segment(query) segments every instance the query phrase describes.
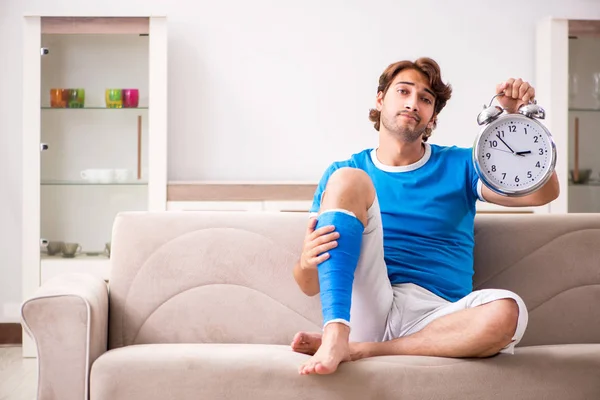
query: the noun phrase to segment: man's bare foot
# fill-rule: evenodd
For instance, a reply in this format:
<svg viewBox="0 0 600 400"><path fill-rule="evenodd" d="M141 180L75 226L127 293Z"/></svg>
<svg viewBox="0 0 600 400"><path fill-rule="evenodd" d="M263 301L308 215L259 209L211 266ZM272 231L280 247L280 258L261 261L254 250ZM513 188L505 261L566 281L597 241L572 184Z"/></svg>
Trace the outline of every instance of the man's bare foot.
<svg viewBox="0 0 600 400"><path fill-rule="evenodd" d="M325 327L321 345L313 356L299 368L300 375L319 374L330 374L336 371L339 364L344 361L350 361L349 336L349 327L340 323L331 323Z"/></svg>
<svg viewBox="0 0 600 400"><path fill-rule="evenodd" d="M322 333L298 332L294 337L291 344L292 351L310 355L314 355L317 351L321 345L322 339Z"/></svg>
<svg viewBox="0 0 600 400"><path fill-rule="evenodd" d="M296 352L310 355L314 355L322 344L322 334L313 332L298 332L293 339L291 345L292 350ZM368 357L369 343L349 342L350 357L351 361L356 361Z"/></svg>

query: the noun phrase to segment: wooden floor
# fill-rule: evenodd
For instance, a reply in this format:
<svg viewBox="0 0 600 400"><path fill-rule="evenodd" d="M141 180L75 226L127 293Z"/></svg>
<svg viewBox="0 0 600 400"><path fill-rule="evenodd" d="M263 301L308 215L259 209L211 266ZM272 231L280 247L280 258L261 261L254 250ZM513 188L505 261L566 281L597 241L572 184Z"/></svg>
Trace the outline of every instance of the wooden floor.
<svg viewBox="0 0 600 400"><path fill-rule="evenodd" d="M32 358L23 359L22 354L22 347L4 347L0 346L0 400L36 400L37 372L37 360Z"/></svg>

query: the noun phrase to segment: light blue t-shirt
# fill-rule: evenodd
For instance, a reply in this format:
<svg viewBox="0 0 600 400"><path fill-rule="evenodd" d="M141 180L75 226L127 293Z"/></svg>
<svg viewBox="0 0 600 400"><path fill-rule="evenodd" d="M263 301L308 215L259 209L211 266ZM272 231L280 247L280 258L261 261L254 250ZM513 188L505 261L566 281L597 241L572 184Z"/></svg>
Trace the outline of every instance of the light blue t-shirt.
<svg viewBox="0 0 600 400"><path fill-rule="evenodd" d="M483 201L480 182L472 163L472 149L432 145L425 143L425 156L412 165L397 167L383 165L377 158L375 149L368 149L353 155L350 159L333 163L325 172L315 193L311 212L318 212L322 193L331 174L337 169L344 167L360 168L369 175L375 187L380 207L383 227L384 256L391 284L414 283L452 302L456 301L472 292L475 204L478 199Z"/></svg>

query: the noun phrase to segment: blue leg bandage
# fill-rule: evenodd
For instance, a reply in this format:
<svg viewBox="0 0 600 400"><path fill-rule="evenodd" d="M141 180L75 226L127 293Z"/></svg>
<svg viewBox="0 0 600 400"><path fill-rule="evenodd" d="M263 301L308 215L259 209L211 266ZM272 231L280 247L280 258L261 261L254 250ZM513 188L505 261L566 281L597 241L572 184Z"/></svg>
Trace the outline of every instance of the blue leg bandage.
<svg viewBox="0 0 600 400"><path fill-rule="evenodd" d="M320 287L320 296L323 314L323 320L324 326L332 322L340 322L349 326L352 291L355 270L359 259L364 226L353 214L342 211L324 211L318 218L316 229L324 226L333 225L339 234L338 246L328 251L331 256L318 266L318 275Z"/></svg>

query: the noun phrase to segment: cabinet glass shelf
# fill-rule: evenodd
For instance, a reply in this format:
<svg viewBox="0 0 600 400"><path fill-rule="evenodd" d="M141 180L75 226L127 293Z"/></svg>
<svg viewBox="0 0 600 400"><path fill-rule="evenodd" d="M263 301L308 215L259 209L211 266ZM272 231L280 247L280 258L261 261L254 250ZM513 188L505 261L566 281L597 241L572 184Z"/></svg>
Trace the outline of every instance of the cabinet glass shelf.
<svg viewBox="0 0 600 400"><path fill-rule="evenodd" d="M54 107L46 106L42 106L41 109L44 110L146 110L149 108L147 107L128 107L119 108L97 107L90 107L74 108Z"/></svg>
<svg viewBox="0 0 600 400"><path fill-rule="evenodd" d="M600 181L591 181L584 183L573 183L570 179L569 182L569 186L576 187L600 187Z"/></svg>
<svg viewBox="0 0 600 400"><path fill-rule="evenodd" d="M147 181L142 180L118 182L91 182L80 180L42 180L40 185L47 186L141 186L149 184Z"/></svg>
<svg viewBox="0 0 600 400"><path fill-rule="evenodd" d="M580 112L596 112L600 113L600 108L596 109L592 108L569 108L569 111Z"/></svg>

